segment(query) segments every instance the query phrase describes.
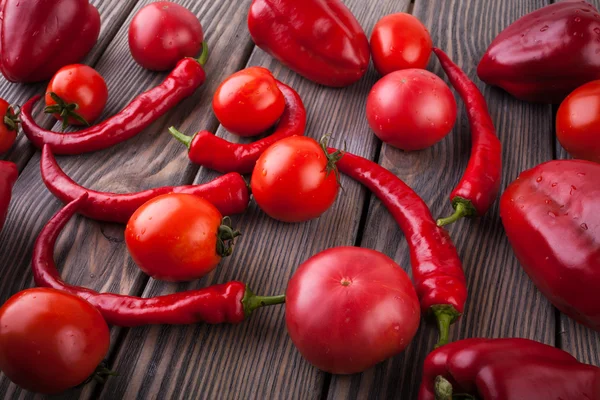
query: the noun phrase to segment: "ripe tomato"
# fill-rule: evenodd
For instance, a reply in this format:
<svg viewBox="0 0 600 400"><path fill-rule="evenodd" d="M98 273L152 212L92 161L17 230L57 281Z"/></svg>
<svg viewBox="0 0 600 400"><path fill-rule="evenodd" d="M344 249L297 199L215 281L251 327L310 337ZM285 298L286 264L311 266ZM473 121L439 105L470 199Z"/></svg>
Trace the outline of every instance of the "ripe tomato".
<svg viewBox="0 0 600 400"><path fill-rule="evenodd" d="M318 217L328 209L334 202L339 188L337 168L335 162L340 159L340 154L328 154L316 140L303 136L292 136L277 142L268 148L257 161L251 177L251 189L256 202L263 211L273 218L285 222L303 222Z"/></svg>
<svg viewBox="0 0 600 400"><path fill-rule="evenodd" d="M100 312L89 303L78 297L68 293L48 288L35 288L21 291L10 298L0 309L0 369L12 381L19 386L30 391L47 394L56 394L80 384L93 374L109 350L109 329Z"/></svg>
<svg viewBox="0 0 600 400"><path fill-rule="evenodd" d="M374 28L370 41L373 60L376 69L382 76L398 70L413 68L423 69L427 66L432 50L432 40L426 27L415 16L405 13L396 13L385 16L378 21Z"/></svg>
<svg viewBox="0 0 600 400"><path fill-rule="evenodd" d="M242 136L252 136L262 133L274 124L281 116L285 107L285 101L283 95L276 84L276 80L268 69L260 67L250 67L233 74L223 81L214 94L212 106L215 114L220 123L230 132Z"/></svg>
<svg viewBox="0 0 600 400"><path fill-rule="evenodd" d="M61 68L50 80L45 97L46 107L45 111L54 115L58 120L63 121L63 129L68 125L87 125L99 117L105 107L108 96L108 90L104 79L97 71L87 65L79 64L73 64Z"/></svg>
<svg viewBox="0 0 600 400"><path fill-rule="evenodd" d="M13 145L16 139L18 128L18 117L9 103L0 98L0 153L7 152Z"/></svg>
<svg viewBox="0 0 600 400"><path fill-rule="evenodd" d="M383 142L404 150L419 150L429 147L443 139L452 129L456 120L457 110L456 102L450 89L444 81L434 74L428 71L419 69L408 69L390 73L378 81L373 87L367 99L367 117L370 127Z"/></svg>
<svg viewBox="0 0 600 400"><path fill-rule="evenodd" d="M573 91L561 104L558 110L556 120L556 128L558 140L568 153L574 158L583 159L600 163L600 80L587 83Z"/></svg>
<svg viewBox="0 0 600 400"><path fill-rule="evenodd" d="M224 219L216 207L199 196L189 194L169 193L155 198L145 203L133 214L128 222L125 233L126 245L133 259L144 272L154 278L169 281L187 281L200 278L214 269L222 258L231 254L233 241L240 233L231 229L228 218Z"/></svg>
<svg viewBox="0 0 600 400"><path fill-rule="evenodd" d="M134 17L129 27L128 38L131 53L136 62L144 68L155 71L163 71L173 69L179 61L186 57L195 57L199 55L204 37L201 23L195 15L183 6L168 1L159 1L147 5L140 9Z"/></svg>
<svg viewBox="0 0 600 400"><path fill-rule="evenodd" d="M339 247L326 250L310 258L300 266L289 282L286 292L286 326L292 341L304 357L317 368L333 374L349 374L361 372L388 358L398 354L406 348L418 329L420 318L420 306L415 290L407 274L392 259L377 251L355 247Z"/></svg>

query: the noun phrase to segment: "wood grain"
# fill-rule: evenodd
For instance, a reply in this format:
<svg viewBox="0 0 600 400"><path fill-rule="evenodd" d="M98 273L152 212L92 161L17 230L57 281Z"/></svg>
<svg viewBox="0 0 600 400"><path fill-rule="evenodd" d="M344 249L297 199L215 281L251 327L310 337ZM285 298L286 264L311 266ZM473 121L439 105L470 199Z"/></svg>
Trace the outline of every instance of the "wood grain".
<svg viewBox="0 0 600 400"><path fill-rule="evenodd" d="M445 51L474 80L485 96L503 146L503 188L522 171L552 157L551 111L549 106L530 105L515 100L499 90L490 88L476 78L476 68L478 61L490 42L501 30L518 17L543 5L544 1L502 1L416 0L413 12L430 30L434 43ZM555 329L553 309L534 287L517 263L504 234L496 204L484 217L460 222L448 228L463 262L469 289L469 297L463 318L452 328L451 340L469 337L526 337L553 344ZM470 154L470 131L463 104L459 99L458 117L454 130L443 141L426 150L408 153L383 145L379 162L394 172L410 186L427 202L435 218L452 212L448 195L462 175ZM416 399L423 361L438 337L435 326L423 320L421 328L405 353L391 359L362 374L333 377L328 397L332 399L393 398ZM377 199L372 198L361 246L381 251L393 258L408 271L410 264L406 241L393 219ZM437 61L433 58L428 69L445 78Z"/></svg>

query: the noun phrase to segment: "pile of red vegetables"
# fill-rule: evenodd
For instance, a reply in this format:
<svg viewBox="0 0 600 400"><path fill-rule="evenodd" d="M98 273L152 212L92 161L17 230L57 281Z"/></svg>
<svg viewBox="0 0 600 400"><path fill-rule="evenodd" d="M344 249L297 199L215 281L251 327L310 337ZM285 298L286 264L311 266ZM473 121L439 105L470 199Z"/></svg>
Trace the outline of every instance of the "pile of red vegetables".
<svg viewBox="0 0 600 400"><path fill-rule="evenodd" d="M36 95L20 108L0 100L0 153L10 150L20 126L30 142L41 150L41 175L46 187L66 205L41 229L33 250L32 269L37 287L17 293L0 308L0 370L21 387L41 393L59 393L92 377L101 381L114 374L101 362L108 351L110 325L130 327L151 324L240 323L258 308L284 303L289 336L302 355L317 368L336 374L359 373L403 351L415 335L422 315L436 322L440 340L425 362L419 399L600 399L600 368L580 363L562 350L526 339L467 339L448 344L450 326L461 318L467 298L467 284L456 249L444 226L464 217L482 217L500 195L503 153L483 94L443 50L434 47L427 29L416 17L402 13L387 15L378 22L369 41L357 20L340 0L253 0L248 13L248 29L256 45L308 80L325 86L344 87L359 81L367 71L371 57L382 78L372 87L367 100L367 119L374 133L386 144L408 151L431 147L452 131L457 111L456 101L445 81L425 69L433 52L465 106L472 134L472 152L465 172L450 196L454 214L436 221L423 200L394 174L374 162L328 145L328 135L319 142L305 135L306 112L299 94L262 67L245 68L222 81L213 98L213 111L222 126L238 136L257 136L272 128L271 133L249 144L231 143L204 129L189 137L171 126L170 133L187 147L190 161L226 174L206 184L156 188L136 193L104 193L80 186L62 171L53 155L75 155L110 148L138 134L204 84L208 49L199 19L182 6L167 2L152 3L139 10L129 26L129 44L134 60L146 69L170 72L161 84L134 98L121 112L93 126L107 102L108 92L102 75L80 62L93 47L100 33L100 15L87 0L5 0L0 6L0 72L13 83L50 80L45 96L45 112L54 115L62 124L86 126L72 134L43 129L34 119L33 106L42 96ZM575 159L549 161L522 173L500 196L500 216L514 253L539 290L563 313L598 332L600 326L600 179L600 51L600 15L586 2L562 1L542 8L515 21L493 40L476 70L480 79L524 101L560 103L556 123L558 140ZM181 282L200 278L216 268L222 258L231 256L242 233L233 227L229 215L243 213L252 199L269 217L292 224L318 218L336 201L342 173L363 184L386 206L409 242L412 280L392 259L377 251L355 247L334 247L311 257L299 266L283 295L258 296L243 283L236 281L169 295L146 298L99 292L63 282L54 261L54 245L63 228L76 212L96 220L126 224L125 239L132 258L145 273L157 279ZM15 163L0 160L0 230L8 211L12 188L19 176ZM78 337L65 365L57 343L68 324ZM186 31L186 40L166 45L175 28ZM250 174L249 185L240 174Z"/></svg>

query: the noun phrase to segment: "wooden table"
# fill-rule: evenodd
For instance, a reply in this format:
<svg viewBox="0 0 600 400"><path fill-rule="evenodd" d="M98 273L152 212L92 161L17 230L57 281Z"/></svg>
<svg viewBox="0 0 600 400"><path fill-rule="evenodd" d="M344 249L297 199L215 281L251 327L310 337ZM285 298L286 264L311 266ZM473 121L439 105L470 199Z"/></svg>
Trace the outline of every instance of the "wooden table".
<svg viewBox="0 0 600 400"><path fill-rule="evenodd" d="M461 176L470 155L470 132L462 101L454 131L441 142L428 150L406 153L381 144L370 131L365 116L366 93L379 77L372 67L360 82L343 90L322 87L303 79L253 45L245 23L250 0L177 0L200 17L212 53L206 68L208 79L201 89L137 137L99 153L57 158L66 172L81 184L97 190L125 192L166 185L205 182L217 176L215 172L189 164L185 148L166 132L172 124L189 133L205 128L234 141L220 126L211 111L211 96L223 78L249 65L261 65L272 70L277 78L295 88L303 98L308 114L307 135L317 138L331 131L336 146L346 140L349 151L380 162L409 184L428 203L435 217L451 212L448 195ZM154 326L130 329L112 328L109 362L121 374L103 386L91 384L68 392L63 397L116 399L125 398L298 399L415 399L423 360L436 341L436 328L424 322L406 352L356 376L331 376L312 367L298 353L285 332L283 306L260 310L241 325ZM352 244L379 250L393 258L408 271L410 266L406 240L382 204L356 183L343 176L345 191L321 218L303 224L283 224L268 218L253 203L247 213L233 219L245 232L231 257L206 278L186 284L169 284L150 279L135 266L125 248L122 225L99 223L79 216L69 223L57 246L57 263L62 266L62 276L69 282L100 290L143 296L166 294L235 279L243 281L262 294L282 293L298 264L325 248ZM485 96L504 148L503 188L524 170L550 159L567 156L554 137L552 106L526 104L484 84L476 78L476 64L493 38L506 26L523 14L548 4L549 0L406 0L344 0L369 35L377 19L392 12L411 12L428 26L435 44L443 49L472 77ZM486 217L458 222L449 228L464 264L470 295L463 319L452 329L452 340L468 337L527 337L565 349L583 361L600 366L600 336L557 312L532 284L519 265L503 233L496 203ZM33 242L43 225L61 206L40 181L39 154L21 134L15 146L4 158L17 162L21 171L6 225L0 237L0 303L21 289L33 286L30 264ZM127 28L134 13L151 0L93 0L103 18L99 43L85 60L105 77L111 94L103 118L118 112L135 95L159 83L166 75L145 71L132 60L127 43ZM18 85L1 81L0 96L18 104L45 89L45 85ZM0 373L0 398L34 398L15 386ZM59 128L54 121L42 116L38 106L38 119L47 127ZM444 76L433 56L428 69Z"/></svg>

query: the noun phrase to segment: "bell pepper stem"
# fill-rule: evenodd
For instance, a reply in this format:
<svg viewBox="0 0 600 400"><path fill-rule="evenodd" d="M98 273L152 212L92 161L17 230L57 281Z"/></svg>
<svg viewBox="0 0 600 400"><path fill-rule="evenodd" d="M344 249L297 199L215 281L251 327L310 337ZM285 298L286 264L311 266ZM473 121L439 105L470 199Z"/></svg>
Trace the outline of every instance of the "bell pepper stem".
<svg viewBox="0 0 600 400"><path fill-rule="evenodd" d="M449 339L449 333L450 325L454 323L459 318L460 314L453 306L446 304L441 305L435 305L431 307L434 316L438 327L439 334L439 338L435 348L442 346L448 343Z"/></svg>
<svg viewBox="0 0 600 400"><path fill-rule="evenodd" d="M202 50L201 54L197 60L200 65L203 66L205 65L208 59L208 47L206 41L203 41L202 44Z"/></svg>
<svg viewBox="0 0 600 400"><path fill-rule="evenodd" d="M254 294L251 290L247 288L243 298L242 303L246 317L248 317L251 313L257 309L262 307L280 304L285 303L285 294L273 296L258 296Z"/></svg>
<svg viewBox="0 0 600 400"><path fill-rule="evenodd" d="M192 137L186 135L179 131L174 127L170 127L169 130L172 136L173 136L180 142L185 145L188 149L191 147Z"/></svg>
<svg viewBox="0 0 600 400"><path fill-rule="evenodd" d="M451 383L441 375L438 375L435 380L434 384L434 388L435 400L453 400L453 388Z"/></svg>

